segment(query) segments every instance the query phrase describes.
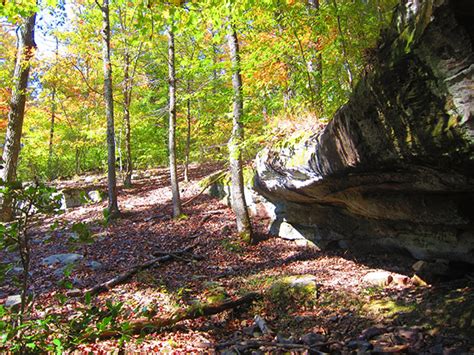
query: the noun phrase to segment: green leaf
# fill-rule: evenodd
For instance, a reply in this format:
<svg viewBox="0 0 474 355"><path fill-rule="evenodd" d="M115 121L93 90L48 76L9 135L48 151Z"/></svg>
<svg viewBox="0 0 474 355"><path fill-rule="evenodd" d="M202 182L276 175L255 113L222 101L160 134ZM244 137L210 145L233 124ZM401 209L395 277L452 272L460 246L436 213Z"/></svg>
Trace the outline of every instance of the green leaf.
<svg viewBox="0 0 474 355"><path fill-rule="evenodd" d="M84 301L86 305L90 305L91 303L91 296L90 292L87 292L85 295Z"/></svg>

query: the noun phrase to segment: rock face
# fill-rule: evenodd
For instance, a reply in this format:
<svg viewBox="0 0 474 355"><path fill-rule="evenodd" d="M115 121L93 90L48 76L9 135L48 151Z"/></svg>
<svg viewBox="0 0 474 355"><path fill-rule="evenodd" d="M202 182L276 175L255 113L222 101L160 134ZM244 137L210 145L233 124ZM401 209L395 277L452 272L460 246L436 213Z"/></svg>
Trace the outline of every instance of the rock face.
<svg viewBox="0 0 474 355"><path fill-rule="evenodd" d="M405 0L396 10L392 25L386 32L372 64L356 87L347 104L341 107L326 128L298 146L279 151L263 151L257 158L255 189L276 205L276 216L272 228L275 232L288 224L322 248L333 243L343 247L370 247L379 246L392 250L406 250L419 259L439 258L474 263L474 179L474 128L472 120L474 108L474 67L473 38L474 8L465 0L427 0L423 1Z"/></svg>

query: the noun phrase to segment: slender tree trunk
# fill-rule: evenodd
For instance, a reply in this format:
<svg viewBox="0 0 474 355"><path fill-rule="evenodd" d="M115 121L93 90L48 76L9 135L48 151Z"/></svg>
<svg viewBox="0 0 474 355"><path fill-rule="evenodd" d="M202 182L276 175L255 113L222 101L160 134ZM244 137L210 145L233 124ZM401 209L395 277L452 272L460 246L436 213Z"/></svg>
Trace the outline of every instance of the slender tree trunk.
<svg viewBox="0 0 474 355"><path fill-rule="evenodd" d="M18 32L18 48L16 56L16 62L13 77L14 83L8 116L7 128L2 158L4 166L1 172L1 178L6 182L12 183L16 180L17 165L19 155L24 116L30 65L36 46L34 39L34 31L36 14L34 14L27 19ZM11 199L4 198L2 202L0 219L4 221L10 221L13 217L12 203Z"/></svg>
<svg viewBox="0 0 474 355"><path fill-rule="evenodd" d="M55 178L54 177L52 164L53 158L53 143L55 126L56 104L56 82L54 82L53 85L51 99L51 116L50 133L49 142L48 165L48 173L51 179ZM55 61L55 74L57 77L57 69L59 57L59 41L57 37L56 38Z"/></svg>
<svg viewBox="0 0 474 355"><path fill-rule="evenodd" d="M348 61L347 48L344 33L343 33L339 14L337 2L336 0L333 0L334 9L335 9L338 28L339 35L341 40L341 46L343 57L344 62L344 66L347 72L349 84L352 90L353 87L353 73L349 62Z"/></svg>
<svg viewBox="0 0 474 355"><path fill-rule="evenodd" d="M128 187L132 186L132 170L133 172L131 149L131 139L130 116L131 94L131 80L129 72L130 68L130 56L128 52L126 52L124 60L125 60L124 73L124 87L123 96L124 100L123 102L124 112L125 134L125 138L126 158L126 168L125 172L124 185Z"/></svg>
<svg viewBox="0 0 474 355"><path fill-rule="evenodd" d="M109 0L103 0L103 3L101 7L103 20L102 36L103 54L104 88L104 94L106 114L107 124L107 136L108 158L108 204L109 216L112 218L116 217L120 214L118 206L117 197L115 157L115 143L114 120L113 94L112 79L112 70L110 50L110 32L109 9Z"/></svg>
<svg viewBox="0 0 474 355"><path fill-rule="evenodd" d="M378 19L380 24L384 23L383 22L383 15L379 0L376 0L376 4Z"/></svg>
<svg viewBox="0 0 474 355"><path fill-rule="evenodd" d="M76 148L75 153L75 171L76 175L79 175L80 173L80 153L79 148Z"/></svg>
<svg viewBox="0 0 474 355"><path fill-rule="evenodd" d="M316 48L316 52L312 55L308 64L308 70L311 74L314 82L313 86L318 104L323 112L322 91L323 74L322 61L322 55L320 49ZM308 4L310 12L314 17L319 11L320 7L320 0L308 0ZM319 38L315 38L315 43L319 42Z"/></svg>
<svg viewBox="0 0 474 355"><path fill-rule="evenodd" d="M306 59L305 52L296 30L293 32L298 43L301 55L304 63L305 63L306 67L307 81L310 94L311 101L312 107L316 106L316 98L317 92L314 86L314 74L312 73L311 62Z"/></svg>
<svg viewBox="0 0 474 355"><path fill-rule="evenodd" d="M54 131L55 127L56 103L55 104L56 97L56 87L53 87L52 92L51 101L52 99L51 108L51 114L50 133L49 142L48 163L48 174L52 180L54 175L52 171L53 148Z"/></svg>
<svg viewBox="0 0 474 355"><path fill-rule="evenodd" d="M169 79L169 140L168 144L169 152L170 176L172 193L173 215L175 219L182 214L177 172L176 155L176 144L175 140L176 120L176 88L175 65L175 50L173 26L171 24L168 33L168 51L169 55L168 59Z"/></svg>
<svg viewBox="0 0 474 355"><path fill-rule="evenodd" d="M244 194L244 185L242 164L241 157L241 148L244 138L244 134L243 125L241 120L243 113L243 102L242 81L240 69L240 63L239 46L237 34L231 23L229 24L228 43L232 65L232 81L234 93L233 98L233 126L231 138L228 145L229 147L230 160L232 208L236 216L238 231L244 240L251 242L253 241L253 234Z"/></svg>
<svg viewBox="0 0 474 355"><path fill-rule="evenodd" d="M187 183L189 180L189 175L188 177L189 169L189 159L190 149L191 127L191 102L190 98L188 97L187 102L187 132L186 139L185 154L184 175L184 179ZM189 97L191 91L190 86L190 82L188 79L187 86L187 91Z"/></svg>

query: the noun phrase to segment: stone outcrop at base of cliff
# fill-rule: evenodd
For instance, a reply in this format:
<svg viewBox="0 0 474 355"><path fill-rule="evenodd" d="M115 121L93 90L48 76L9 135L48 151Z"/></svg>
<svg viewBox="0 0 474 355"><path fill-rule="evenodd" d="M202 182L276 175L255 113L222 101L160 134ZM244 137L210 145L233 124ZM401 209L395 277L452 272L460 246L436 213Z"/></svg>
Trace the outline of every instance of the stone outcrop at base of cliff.
<svg viewBox="0 0 474 355"><path fill-rule="evenodd" d="M258 155L255 188L276 205L276 217L272 229L277 233L282 224L288 230L288 224L302 235L323 247L333 243L343 247L381 247L404 250L421 259L439 258L474 263L474 178L474 129L472 120L474 108L474 74L473 33L474 11L466 12L462 0L426 0L422 2L407 0L396 11L392 25L386 34L371 67L357 85L347 104L342 107L324 130L297 146L278 151L265 151Z"/></svg>

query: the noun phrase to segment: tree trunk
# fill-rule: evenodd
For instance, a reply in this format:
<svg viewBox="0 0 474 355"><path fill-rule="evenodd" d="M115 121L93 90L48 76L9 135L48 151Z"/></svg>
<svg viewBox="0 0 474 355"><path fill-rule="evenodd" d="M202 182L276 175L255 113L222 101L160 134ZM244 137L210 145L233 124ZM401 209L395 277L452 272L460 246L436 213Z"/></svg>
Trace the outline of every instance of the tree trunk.
<svg viewBox="0 0 474 355"><path fill-rule="evenodd" d="M125 55L124 78L123 103L124 113L125 135L125 139L126 157L124 185L128 187L132 186L132 170L133 172L131 149L131 140L130 117L131 91L131 80L129 71L130 67L130 56L128 52Z"/></svg>
<svg viewBox="0 0 474 355"><path fill-rule="evenodd" d="M75 174L78 175L80 174L80 153L79 148L76 147L75 152Z"/></svg>
<svg viewBox="0 0 474 355"><path fill-rule="evenodd" d="M307 80L310 97L311 103L313 107L316 106L316 98L317 92L315 87L313 69L311 65L311 60L307 60L306 57L305 52L300 39L298 35L296 30L295 29L294 34L296 39L299 47L303 62L305 63L306 67Z"/></svg>
<svg viewBox="0 0 474 355"><path fill-rule="evenodd" d="M103 0L103 5L101 6L103 21L102 35L103 53L104 87L104 94L106 114L107 124L107 136L108 158L108 205L109 217L113 218L118 216L120 214L117 201L116 173L115 160L115 141L113 99L112 76L112 68L110 56L110 32L109 9L109 0Z"/></svg>
<svg viewBox="0 0 474 355"><path fill-rule="evenodd" d="M53 85L51 99L51 118L50 133L49 142L48 165L48 174L50 177L50 179L53 179L55 175L52 170L53 150L53 144L55 124L56 106L56 82L54 82ZM56 36L55 63L55 81L57 76L57 70L59 55L59 41Z"/></svg>
<svg viewBox="0 0 474 355"><path fill-rule="evenodd" d="M54 177L52 170L53 148L53 143L54 135L56 107L55 101L56 97L56 87L53 87L52 92L51 101L52 99L51 108L51 116L50 133L49 142L48 163L48 174L52 180Z"/></svg>
<svg viewBox="0 0 474 355"><path fill-rule="evenodd" d="M320 107L322 112L323 108L322 95L323 70L322 65L322 55L320 50L317 47L311 56L311 57L308 63L308 70L311 74L313 82L313 87L315 94L317 103ZM320 4L319 0L308 0L308 4L311 15L314 16L318 13L320 8ZM318 43L319 39L315 37L315 42Z"/></svg>
<svg viewBox="0 0 474 355"><path fill-rule="evenodd" d="M187 103L187 132L186 139L185 154L184 175L184 179L187 183L189 180L189 175L188 177L189 169L189 160L190 148L191 126L191 101L189 97L188 96ZM187 92L189 96L190 94L190 82L188 79L187 88Z"/></svg>
<svg viewBox="0 0 474 355"><path fill-rule="evenodd" d="M347 48L344 33L343 33L340 19L338 7L337 2L336 0L333 0L334 10L335 8L338 30L339 36L341 40L341 47L343 56L344 66L346 70L348 77L349 84L351 89L353 89L353 72L351 68L350 64L348 61Z"/></svg>
<svg viewBox="0 0 474 355"><path fill-rule="evenodd" d="M237 228L243 239L249 242L253 240L252 230L244 194L244 186L241 155L241 148L244 138L243 126L241 119L243 112L243 101L242 82L240 70L240 65L239 46L237 34L231 23L229 24L228 43L232 65L232 81L234 93L233 98L233 126L231 138L228 143L230 158L231 186L232 208L236 216L237 224Z"/></svg>
<svg viewBox="0 0 474 355"><path fill-rule="evenodd" d="M10 109L8 115L8 121L2 158L4 166L1 172L1 178L6 182L10 183L16 181L16 174L24 116L27 91L27 87L31 60L33 56L36 45L34 39L34 31L36 15L34 14L27 19L18 32L18 48L16 62L13 76L14 82L10 104ZM2 202L0 219L4 221L9 221L13 218L12 202L9 198L4 198Z"/></svg>
<svg viewBox="0 0 474 355"><path fill-rule="evenodd" d="M168 33L168 50L169 56L168 60L169 74L169 140L168 144L169 152L170 176L172 193L173 215L175 219L181 215L181 205L178 182L176 158L176 144L175 140L176 120L176 88L175 65L175 54L173 24L171 24Z"/></svg>

